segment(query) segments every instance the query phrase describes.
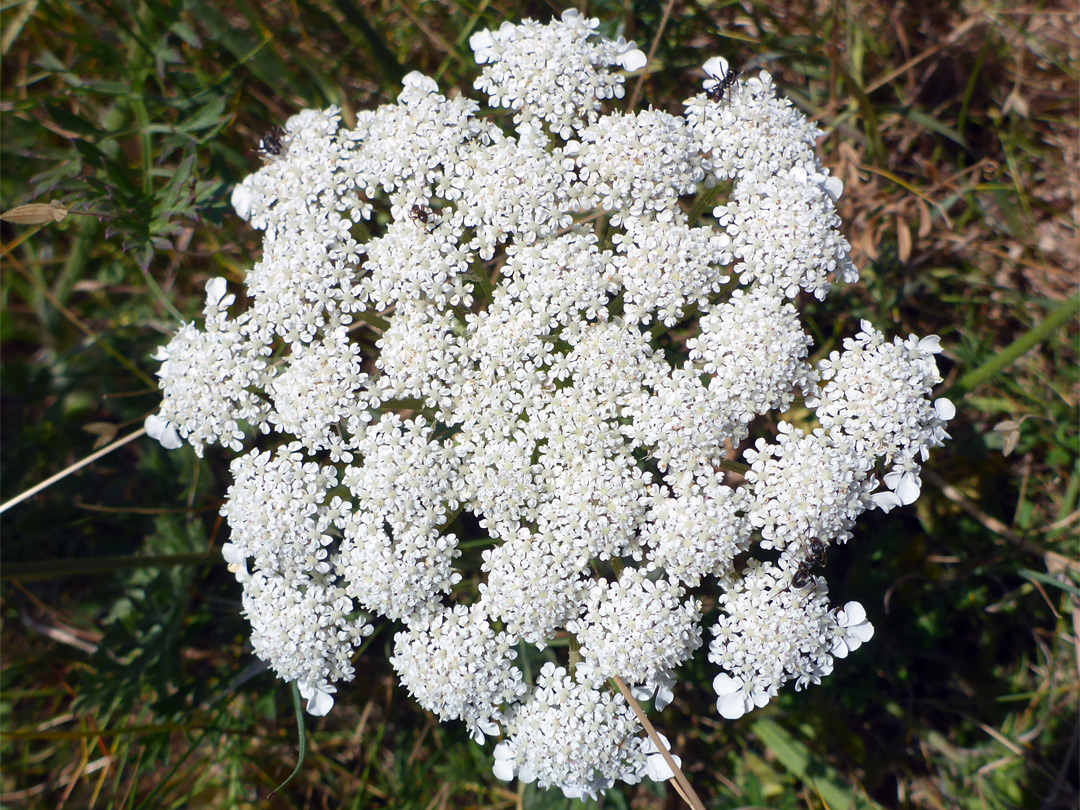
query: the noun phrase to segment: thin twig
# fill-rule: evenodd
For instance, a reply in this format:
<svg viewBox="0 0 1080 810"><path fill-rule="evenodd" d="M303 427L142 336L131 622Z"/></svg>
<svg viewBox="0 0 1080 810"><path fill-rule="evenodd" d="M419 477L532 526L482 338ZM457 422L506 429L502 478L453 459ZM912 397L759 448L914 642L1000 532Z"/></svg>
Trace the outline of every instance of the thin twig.
<svg viewBox="0 0 1080 810"><path fill-rule="evenodd" d="M934 471L924 468L921 475L939 489L946 498L957 504L989 530L1008 540L1019 548L1043 559L1051 573L1056 573L1064 567L1080 573L1080 563L1056 552L1046 549L1022 536L1006 525L1000 520L984 511Z"/></svg>
<svg viewBox="0 0 1080 810"><path fill-rule="evenodd" d="M0 504L0 514L34 495L76 471L118 448L146 434L145 426L123 438L119 439L96 452L88 456L3 504Z"/></svg>
<svg viewBox="0 0 1080 810"><path fill-rule="evenodd" d="M632 112L640 96L644 80L648 74L648 66L651 64L672 9L675 0L668 0L661 19L660 24L652 43L647 57L646 66L639 76L627 105L626 112L628 114Z"/></svg>
<svg viewBox="0 0 1080 810"><path fill-rule="evenodd" d="M682 788L680 794L686 803L695 810L704 810L704 806L701 801L660 737L623 680L619 676L615 676L613 680L624 697L636 715L650 738L668 766L672 771L677 784Z"/></svg>

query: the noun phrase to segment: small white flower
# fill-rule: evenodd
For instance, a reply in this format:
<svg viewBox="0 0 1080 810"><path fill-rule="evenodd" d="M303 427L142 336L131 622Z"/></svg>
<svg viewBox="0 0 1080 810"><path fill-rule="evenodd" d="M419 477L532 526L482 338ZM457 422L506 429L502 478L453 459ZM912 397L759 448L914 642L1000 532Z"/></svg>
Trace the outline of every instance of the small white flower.
<svg viewBox="0 0 1080 810"><path fill-rule="evenodd" d="M307 700L306 711L313 716L324 716L328 714L334 705L334 695L337 691L336 687L325 683L315 684L308 682L302 682L298 685L301 696Z"/></svg>
<svg viewBox="0 0 1080 810"><path fill-rule="evenodd" d="M494 759L493 772L496 777L503 781L509 781L514 778L516 771L516 746L511 740L503 740L496 745L493 754Z"/></svg>
<svg viewBox="0 0 1080 810"><path fill-rule="evenodd" d="M474 58L478 65L490 61L495 44L494 39L489 30L482 30L471 35L469 41L470 46L474 53Z"/></svg>
<svg viewBox="0 0 1080 810"><path fill-rule="evenodd" d="M647 754L645 775L653 781L666 781L674 778L675 774L665 759L663 755L657 748L653 740L649 738L645 746L645 750ZM666 736L658 733L657 735L665 749L677 766L681 768L682 762L681 757L670 753L671 744Z"/></svg>
<svg viewBox="0 0 1080 810"><path fill-rule="evenodd" d="M839 658L844 658L850 653L872 638L874 631L873 625L869 622L865 610L860 603L852 601L845 604L844 608L836 612L836 619L839 631L832 648L832 654Z"/></svg>
<svg viewBox="0 0 1080 810"><path fill-rule="evenodd" d="M921 479L915 471L908 470L890 472L883 476L883 481L888 488L894 492L902 505L908 505L915 502L921 494Z"/></svg>
<svg viewBox="0 0 1080 810"><path fill-rule="evenodd" d="M615 44L615 50L618 56L619 63L627 72L634 72L644 67L647 62L647 57L645 53L636 47L636 44L632 41L626 41L623 37L619 37Z"/></svg>
<svg viewBox="0 0 1080 810"><path fill-rule="evenodd" d="M713 690L718 694L717 711L727 719L737 719L754 708L755 702L742 679L732 677L726 673L720 673L713 680Z"/></svg>
<svg viewBox="0 0 1080 810"><path fill-rule="evenodd" d="M678 682L673 674L659 675L654 679L631 688L631 692L634 698L640 702L644 701L653 700L653 708L661 712L674 698L673 686Z"/></svg>
<svg viewBox="0 0 1080 810"><path fill-rule="evenodd" d="M156 414L152 414L146 418L144 425L147 433L150 437L160 442L165 449L176 449L182 446L182 441L174 425Z"/></svg>

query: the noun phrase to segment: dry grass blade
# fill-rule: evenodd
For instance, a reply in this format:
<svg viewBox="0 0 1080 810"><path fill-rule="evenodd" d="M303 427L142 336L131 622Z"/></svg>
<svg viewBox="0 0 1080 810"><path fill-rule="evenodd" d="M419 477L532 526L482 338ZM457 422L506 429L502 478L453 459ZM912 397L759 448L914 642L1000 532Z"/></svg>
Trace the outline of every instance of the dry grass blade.
<svg viewBox="0 0 1080 810"><path fill-rule="evenodd" d="M673 771L675 782L681 796L688 805L696 810L704 810L704 806L701 801L660 737L623 680L615 675L614 680L621 693L629 704L669 768Z"/></svg>

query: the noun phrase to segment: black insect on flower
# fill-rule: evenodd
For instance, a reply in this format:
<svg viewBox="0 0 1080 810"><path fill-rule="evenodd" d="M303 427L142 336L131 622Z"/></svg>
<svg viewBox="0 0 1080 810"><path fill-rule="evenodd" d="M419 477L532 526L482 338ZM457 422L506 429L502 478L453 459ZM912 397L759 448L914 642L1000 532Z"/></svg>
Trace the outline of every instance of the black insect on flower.
<svg viewBox="0 0 1080 810"><path fill-rule="evenodd" d="M731 69L727 61L722 57L713 57L706 62L704 69L710 78L705 81L704 86L708 97L715 102L730 100L730 93L742 71Z"/></svg>
<svg viewBox="0 0 1080 810"><path fill-rule="evenodd" d="M286 131L280 126L273 126L260 140L257 149L258 156L265 162L270 162L284 154L287 147L286 139L287 135Z"/></svg>
<svg viewBox="0 0 1080 810"><path fill-rule="evenodd" d="M430 230L430 226L435 223L435 219L436 215L432 209L424 205L415 204L411 207L410 216L413 222L423 225L426 230Z"/></svg>
<svg viewBox="0 0 1080 810"><path fill-rule="evenodd" d="M780 594L792 587L800 590L810 584L811 588L808 594L813 594L817 587L817 580L812 575L812 568L824 564L827 558L826 547L819 539L815 538L809 542L809 548L805 557L799 564L791 578L789 585L780 591Z"/></svg>

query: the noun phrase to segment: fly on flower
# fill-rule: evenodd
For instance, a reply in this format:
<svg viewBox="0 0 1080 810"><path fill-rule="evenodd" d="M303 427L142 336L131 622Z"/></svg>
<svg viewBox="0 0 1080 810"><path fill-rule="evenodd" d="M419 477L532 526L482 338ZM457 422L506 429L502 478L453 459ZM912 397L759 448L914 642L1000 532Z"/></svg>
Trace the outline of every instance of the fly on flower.
<svg viewBox="0 0 1080 810"><path fill-rule="evenodd" d="M726 59L722 57L713 57L706 62L703 68L710 78L705 80L704 87L709 98L717 102L730 99L730 91L741 74L738 70L731 69Z"/></svg>
<svg viewBox="0 0 1080 810"><path fill-rule="evenodd" d="M265 162L270 162L280 157L285 153L287 146L286 139L287 135L285 130L279 126L273 126L260 140L257 149L258 156Z"/></svg>

